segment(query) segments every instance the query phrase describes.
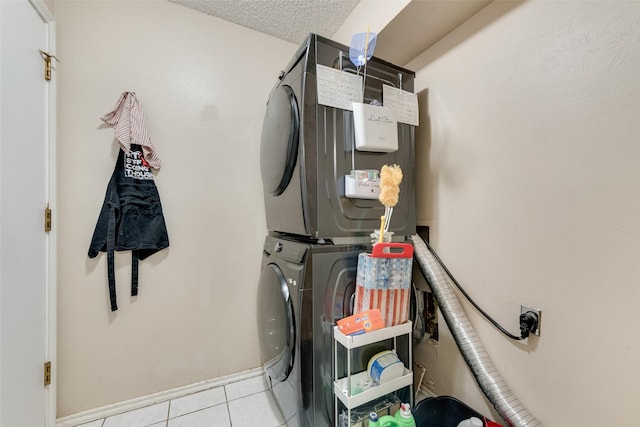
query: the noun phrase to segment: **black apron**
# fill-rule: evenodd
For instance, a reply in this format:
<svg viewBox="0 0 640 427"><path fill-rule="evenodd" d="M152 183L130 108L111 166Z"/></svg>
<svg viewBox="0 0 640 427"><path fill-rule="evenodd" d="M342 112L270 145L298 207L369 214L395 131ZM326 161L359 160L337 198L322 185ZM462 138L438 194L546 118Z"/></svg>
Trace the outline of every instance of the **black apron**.
<svg viewBox="0 0 640 427"><path fill-rule="evenodd" d="M138 295L138 260L143 260L156 252L169 246L169 241L159 196L149 165L145 160L140 145L132 145L129 153L120 150L114 171L108 185L104 202L97 222L88 253L89 258L95 258L101 251L107 253L107 268L111 310L117 310L114 265L114 251L132 251L132 281L131 296Z"/></svg>

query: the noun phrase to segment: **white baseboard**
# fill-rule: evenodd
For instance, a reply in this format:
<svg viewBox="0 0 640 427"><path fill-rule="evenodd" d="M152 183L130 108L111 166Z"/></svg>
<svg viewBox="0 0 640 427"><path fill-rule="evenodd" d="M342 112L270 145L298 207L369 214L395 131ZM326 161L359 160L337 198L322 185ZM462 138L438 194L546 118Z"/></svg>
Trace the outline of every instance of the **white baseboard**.
<svg viewBox="0 0 640 427"><path fill-rule="evenodd" d="M81 412L57 419L56 423L56 427L71 427L86 423L143 407L188 395L194 393L221 386L242 380L262 375L264 370L261 367L252 369L180 387L125 401Z"/></svg>

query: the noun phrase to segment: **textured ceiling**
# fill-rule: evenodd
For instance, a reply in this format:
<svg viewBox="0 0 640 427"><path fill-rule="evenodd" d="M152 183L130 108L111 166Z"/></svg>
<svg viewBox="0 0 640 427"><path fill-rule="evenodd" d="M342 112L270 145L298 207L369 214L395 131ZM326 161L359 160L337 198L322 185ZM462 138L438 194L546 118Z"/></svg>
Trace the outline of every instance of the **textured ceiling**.
<svg viewBox="0 0 640 427"><path fill-rule="evenodd" d="M359 2L359 0L197 0L168 0L170 1L207 14L289 41L300 44L310 32L316 33L330 38L342 24Z"/></svg>

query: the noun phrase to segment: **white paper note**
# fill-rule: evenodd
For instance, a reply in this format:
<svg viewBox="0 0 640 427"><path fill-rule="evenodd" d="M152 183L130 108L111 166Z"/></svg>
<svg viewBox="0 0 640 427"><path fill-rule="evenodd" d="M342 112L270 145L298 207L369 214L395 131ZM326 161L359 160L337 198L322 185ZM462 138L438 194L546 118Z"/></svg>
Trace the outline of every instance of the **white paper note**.
<svg viewBox="0 0 640 427"><path fill-rule="evenodd" d="M416 126L419 126L419 112L417 96L416 94L398 89L387 85L383 85L383 105L396 111L397 119L398 122L405 123Z"/></svg>
<svg viewBox="0 0 640 427"><path fill-rule="evenodd" d="M317 87L318 103L323 105L348 110L352 110L352 102L362 102L363 98L362 87L363 83L362 76L355 75L318 64L316 67L317 79Z"/></svg>

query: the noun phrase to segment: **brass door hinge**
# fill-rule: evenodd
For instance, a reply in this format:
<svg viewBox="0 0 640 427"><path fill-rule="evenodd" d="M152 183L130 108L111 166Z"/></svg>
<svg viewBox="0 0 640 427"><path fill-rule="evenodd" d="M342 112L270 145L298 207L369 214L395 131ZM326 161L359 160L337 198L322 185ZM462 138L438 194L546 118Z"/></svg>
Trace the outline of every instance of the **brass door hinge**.
<svg viewBox="0 0 640 427"><path fill-rule="evenodd" d="M44 67L44 77L46 81L51 81L52 61L54 59L58 62L59 62L58 58L42 50L39 50L41 56L45 62Z"/></svg>
<svg viewBox="0 0 640 427"><path fill-rule="evenodd" d="M44 364L44 385L46 386L51 384L51 362L49 361Z"/></svg>
<svg viewBox="0 0 640 427"><path fill-rule="evenodd" d="M52 211L49 207L48 204L44 212L44 231L46 232L50 232L52 228Z"/></svg>

